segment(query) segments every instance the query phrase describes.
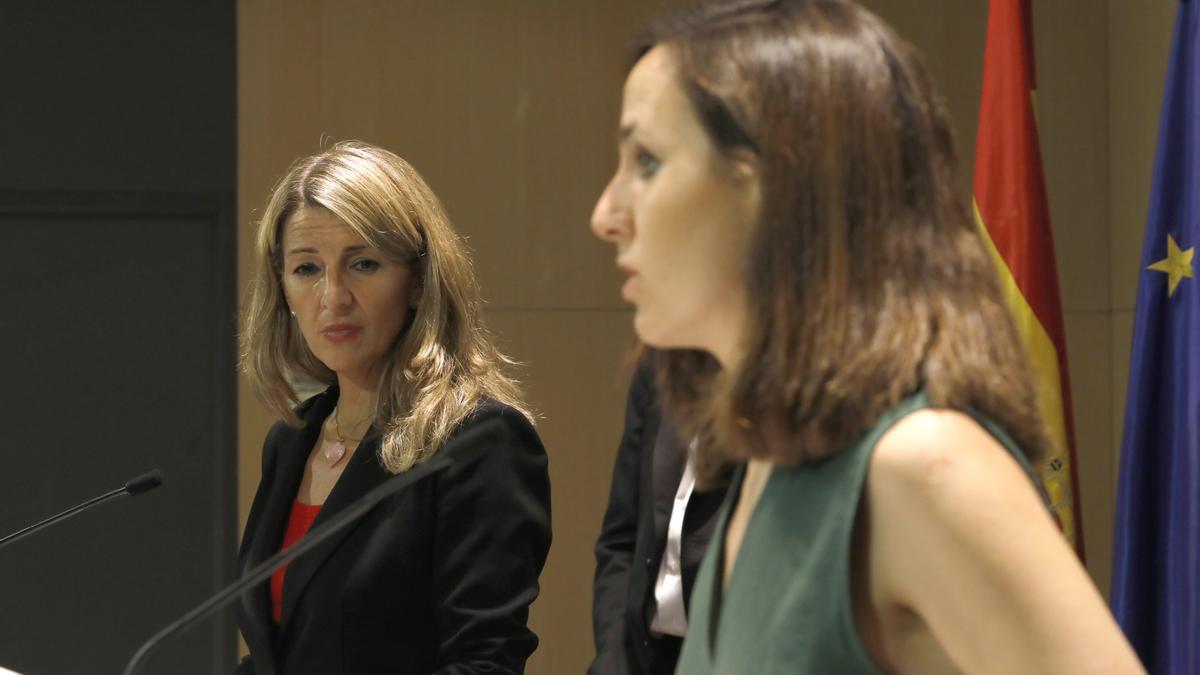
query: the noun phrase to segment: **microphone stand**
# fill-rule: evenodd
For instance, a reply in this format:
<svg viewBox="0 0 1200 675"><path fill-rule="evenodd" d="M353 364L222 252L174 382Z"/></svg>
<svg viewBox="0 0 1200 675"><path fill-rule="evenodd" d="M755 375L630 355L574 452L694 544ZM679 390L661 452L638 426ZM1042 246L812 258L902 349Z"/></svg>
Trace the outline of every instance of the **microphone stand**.
<svg viewBox="0 0 1200 675"><path fill-rule="evenodd" d="M380 502L411 484L453 466L470 460L489 446L483 437L495 432L504 425L494 418L460 435L448 444L430 460L386 481L369 492L352 505L318 527L311 530L296 544L275 554L201 604L161 630L144 643L131 659L124 671L124 675L132 675L166 637L190 627L250 588L269 578L274 571L301 555L364 515Z"/></svg>
<svg viewBox="0 0 1200 675"><path fill-rule="evenodd" d="M88 509L95 505L124 494L136 495L154 488L162 484L163 478L161 471L155 470L142 475L128 481L124 486L88 500L81 504L3 537L0 541L0 547L5 546L54 523Z"/></svg>

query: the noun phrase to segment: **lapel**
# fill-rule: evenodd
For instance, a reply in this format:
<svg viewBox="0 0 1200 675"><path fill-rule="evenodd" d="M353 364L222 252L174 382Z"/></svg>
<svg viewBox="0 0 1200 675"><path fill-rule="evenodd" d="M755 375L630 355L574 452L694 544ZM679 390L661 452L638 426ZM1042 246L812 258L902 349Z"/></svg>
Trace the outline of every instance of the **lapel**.
<svg viewBox="0 0 1200 675"><path fill-rule="evenodd" d="M303 426L298 429L286 428L273 442L275 447L265 450L273 454L273 466L269 467L270 475L263 475L263 481L270 481L268 494L244 559L241 571L243 575L278 551L302 477L307 457L316 440L322 422L332 409L337 399L337 390L334 388L311 400L311 404L298 411L302 415ZM269 584L264 582L247 592L245 601L249 606L245 619L249 624L243 627L247 643L255 646L252 652L256 662L256 671L274 672L274 664L264 661L275 652L273 647L276 630L271 619Z"/></svg>
<svg viewBox="0 0 1200 675"><path fill-rule="evenodd" d="M272 555L278 552L301 481L308 457L317 439L323 421L337 402L337 389L332 388L314 400L303 415L303 426L282 436L275 451L275 468L271 477L270 498L265 504L243 573Z"/></svg>
<svg viewBox="0 0 1200 675"><path fill-rule="evenodd" d="M667 532L676 494L685 468L686 452L670 419L663 415L652 445L649 450L653 457L652 469L655 541L659 543L659 551L665 543ZM657 569L651 573L657 574Z"/></svg>
<svg viewBox="0 0 1200 675"><path fill-rule="evenodd" d="M379 436L372 426L354 453L311 526L314 530L355 502L365 494L392 476L378 462ZM346 537L361 523L361 519L331 536L315 548L293 561L288 568L284 581L280 635L285 634L301 597L314 576ZM303 474L303 460L296 483L291 495L295 494ZM310 451L316 439L315 435L306 447ZM315 428L320 427L320 420Z"/></svg>

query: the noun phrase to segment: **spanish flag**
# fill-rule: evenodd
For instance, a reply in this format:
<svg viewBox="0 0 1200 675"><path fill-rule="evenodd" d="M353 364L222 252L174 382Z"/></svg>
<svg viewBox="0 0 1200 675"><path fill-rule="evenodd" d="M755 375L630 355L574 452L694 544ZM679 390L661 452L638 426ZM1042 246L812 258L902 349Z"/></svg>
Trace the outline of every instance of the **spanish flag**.
<svg viewBox="0 0 1200 675"><path fill-rule="evenodd" d="M1061 528L1082 559L1084 549L1079 506L1067 360L1054 249L1040 155L1035 110L1036 85L1029 0L992 0L990 6L974 174L974 208L976 221L991 252L1004 293L1033 366L1041 408L1059 452L1038 469Z"/></svg>

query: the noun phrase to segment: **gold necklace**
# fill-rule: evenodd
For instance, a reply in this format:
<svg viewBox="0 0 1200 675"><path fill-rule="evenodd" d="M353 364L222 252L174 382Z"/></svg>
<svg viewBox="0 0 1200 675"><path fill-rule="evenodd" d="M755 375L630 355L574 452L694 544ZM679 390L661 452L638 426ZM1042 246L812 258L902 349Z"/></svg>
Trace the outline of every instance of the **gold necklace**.
<svg viewBox="0 0 1200 675"><path fill-rule="evenodd" d="M346 456L346 441L349 440L354 443L360 442L362 438L357 439L344 437L340 430L339 417L339 408L335 407L333 414L334 429L336 441L332 443L326 442L323 449L323 455L327 463L328 467L333 468ZM365 421L371 418L371 414L356 423L352 428L356 428Z"/></svg>

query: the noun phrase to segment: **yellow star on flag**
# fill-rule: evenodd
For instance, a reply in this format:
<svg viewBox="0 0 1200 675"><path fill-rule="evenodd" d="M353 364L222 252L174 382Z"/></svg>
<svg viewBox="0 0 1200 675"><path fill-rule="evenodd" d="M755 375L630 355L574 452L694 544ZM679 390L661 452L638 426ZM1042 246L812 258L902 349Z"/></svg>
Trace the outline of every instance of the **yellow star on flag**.
<svg viewBox="0 0 1200 675"><path fill-rule="evenodd" d="M1167 239L1168 253L1166 258L1151 265L1146 269L1162 272L1168 274L1168 296L1170 297L1175 291L1182 278L1192 278L1193 274L1192 263L1194 252L1194 247L1183 251L1169 233Z"/></svg>

